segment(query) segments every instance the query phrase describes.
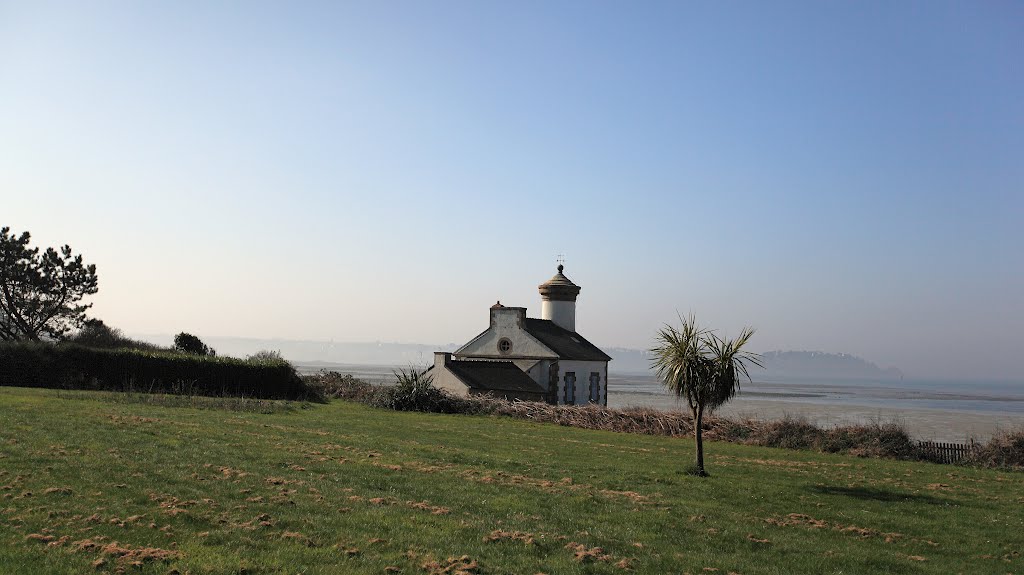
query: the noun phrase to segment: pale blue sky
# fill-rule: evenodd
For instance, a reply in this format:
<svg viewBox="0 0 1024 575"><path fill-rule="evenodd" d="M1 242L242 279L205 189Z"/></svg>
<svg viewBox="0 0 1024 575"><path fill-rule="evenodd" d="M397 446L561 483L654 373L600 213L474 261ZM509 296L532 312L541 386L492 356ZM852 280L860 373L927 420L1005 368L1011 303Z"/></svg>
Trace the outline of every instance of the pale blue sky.
<svg viewBox="0 0 1024 575"><path fill-rule="evenodd" d="M536 285L553 275L555 254L566 253L568 276L583 286L576 326L598 345L647 348L656 329L680 310L733 334L745 323L758 328L754 349L809 349L852 353L917 376L1020 379L1024 299L1024 5L1012 2L665 2L0 2L0 224L31 231L39 244L69 243L100 268L95 314L130 333L176 333L348 341L463 342L479 332L495 299L540 313Z"/></svg>

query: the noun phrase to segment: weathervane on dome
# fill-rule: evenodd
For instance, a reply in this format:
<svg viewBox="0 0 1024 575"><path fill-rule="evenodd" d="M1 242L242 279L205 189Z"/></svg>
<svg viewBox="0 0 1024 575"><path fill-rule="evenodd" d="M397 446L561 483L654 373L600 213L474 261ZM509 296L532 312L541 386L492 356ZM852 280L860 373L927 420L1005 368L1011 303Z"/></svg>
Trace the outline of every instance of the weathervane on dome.
<svg viewBox="0 0 1024 575"><path fill-rule="evenodd" d="M560 273L563 271L564 267L564 260L565 262L564 254L558 254L556 258L556 261L558 265L558 272Z"/></svg>

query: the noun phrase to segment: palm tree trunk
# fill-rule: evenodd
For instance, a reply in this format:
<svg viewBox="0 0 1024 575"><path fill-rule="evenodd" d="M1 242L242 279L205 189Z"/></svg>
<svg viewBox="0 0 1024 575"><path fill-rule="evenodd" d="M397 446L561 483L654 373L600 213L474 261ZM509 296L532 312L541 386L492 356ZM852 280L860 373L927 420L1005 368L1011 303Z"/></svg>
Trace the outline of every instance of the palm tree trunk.
<svg viewBox="0 0 1024 575"><path fill-rule="evenodd" d="M696 448L696 470L698 475L702 476L706 475L704 467L702 432L703 406L701 405L693 409L694 429Z"/></svg>
<svg viewBox="0 0 1024 575"><path fill-rule="evenodd" d="M697 444L697 474L701 477L708 475L703 469L703 405L698 405L693 411L693 438Z"/></svg>

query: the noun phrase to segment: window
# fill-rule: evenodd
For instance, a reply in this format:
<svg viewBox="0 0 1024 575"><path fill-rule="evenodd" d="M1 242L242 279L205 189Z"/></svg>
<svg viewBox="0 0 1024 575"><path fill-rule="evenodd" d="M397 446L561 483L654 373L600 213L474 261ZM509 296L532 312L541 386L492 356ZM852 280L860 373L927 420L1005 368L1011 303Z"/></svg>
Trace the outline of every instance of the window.
<svg viewBox="0 0 1024 575"><path fill-rule="evenodd" d="M592 403L600 403L600 372L591 372L590 377L590 394L589 401Z"/></svg>
<svg viewBox="0 0 1024 575"><path fill-rule="evenodd" d="M501 354L509 354L512 350L512 342L506 338L501 338L498 343L498 349Z"/></svg>
<svg viewBox="0 0 1024 575"><path fill-rule="evenodd" d="M575 391L576 377L574 372L567 372L564 377L565 385L565 403L570 405L575 404Z"/></svg>

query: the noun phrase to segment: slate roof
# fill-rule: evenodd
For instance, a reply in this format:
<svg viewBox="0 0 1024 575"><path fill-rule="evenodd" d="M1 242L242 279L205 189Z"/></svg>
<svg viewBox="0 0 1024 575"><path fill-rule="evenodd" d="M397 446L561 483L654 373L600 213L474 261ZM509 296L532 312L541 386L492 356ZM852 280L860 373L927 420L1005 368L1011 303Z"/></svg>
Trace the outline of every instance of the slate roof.
<svg viewBox="0 0 1024 575"><path fill-rule="evenodd" d="M588 361L610 361L612 358L578 334L562 328L550 320L527 318L524 327L528 333L559 355L560 359Z"/></svg>
<svg viewBox="0 0 1024 575"><path fill-rule="evenodd" d="M525 392L543 394L547 392L511 361L490 361L452 360L447 367L466 384L473 388L487 390Z"/></svg>

